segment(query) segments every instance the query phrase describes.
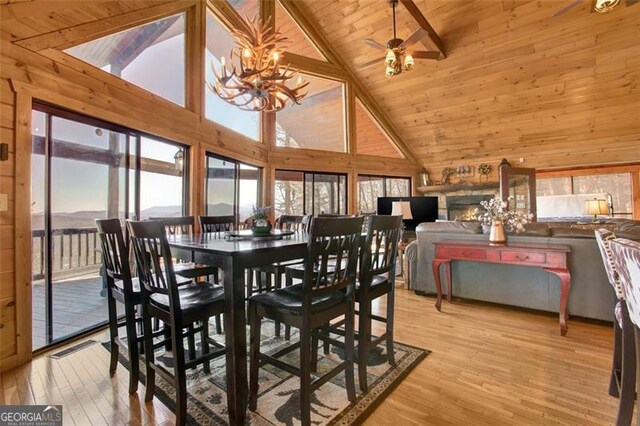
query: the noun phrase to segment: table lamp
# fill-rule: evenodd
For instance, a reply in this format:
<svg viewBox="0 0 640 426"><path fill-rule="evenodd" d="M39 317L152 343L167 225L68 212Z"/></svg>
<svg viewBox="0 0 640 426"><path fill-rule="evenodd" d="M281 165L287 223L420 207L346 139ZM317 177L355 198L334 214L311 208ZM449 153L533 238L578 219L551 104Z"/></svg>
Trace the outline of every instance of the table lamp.
<svg viewBox="0 0 640 426"><path fill-rule="evenodd" d="M403 221L413 219L410 203L409 201L392 201L392 210L391 215L401 215Z"/></svg>
<svg viewBox="0 0 640 426"><path fill-rule="evenodd" d="M593 222L597 223L598 221L597 215L609 215L609 206L606 200L602 199L595 199L595 198L591 200L585 200L585 214L589 215L593 215L594 218Z"/></svg>

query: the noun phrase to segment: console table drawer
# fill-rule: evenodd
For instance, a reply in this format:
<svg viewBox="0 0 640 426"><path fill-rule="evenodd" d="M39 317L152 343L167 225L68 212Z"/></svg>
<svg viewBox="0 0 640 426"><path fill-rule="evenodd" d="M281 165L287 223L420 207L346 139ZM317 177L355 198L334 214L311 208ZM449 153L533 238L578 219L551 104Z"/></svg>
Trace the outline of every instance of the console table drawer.
<svg viewBox="0 0 640 426"><path fill-rule="evenodd" d="M444 257L464 259L468 260L472 260L476 259L478 260L482 260L486 259L486 250L482 249L470 248L463 248L449 247L442 250Z"/></svg>
<svg viewBox="0 0 640 426"><path fill-rule="evenodd" d="M545 253L527 253L519 251L500 251L500 260L507 262L526 263L537 264L545 264L547 261Z"/></svg>

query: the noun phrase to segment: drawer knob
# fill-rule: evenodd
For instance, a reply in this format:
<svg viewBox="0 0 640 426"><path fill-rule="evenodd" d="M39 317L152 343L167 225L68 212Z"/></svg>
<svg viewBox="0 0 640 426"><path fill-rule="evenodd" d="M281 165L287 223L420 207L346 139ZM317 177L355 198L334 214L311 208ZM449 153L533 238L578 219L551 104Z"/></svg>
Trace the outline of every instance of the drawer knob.
<svg viewBox="0 0 640 426"><path fill-rule="evenodd" d="M523 261L529 260L529 256L524 256L517 255L514 257L518 260Z"/></svg>

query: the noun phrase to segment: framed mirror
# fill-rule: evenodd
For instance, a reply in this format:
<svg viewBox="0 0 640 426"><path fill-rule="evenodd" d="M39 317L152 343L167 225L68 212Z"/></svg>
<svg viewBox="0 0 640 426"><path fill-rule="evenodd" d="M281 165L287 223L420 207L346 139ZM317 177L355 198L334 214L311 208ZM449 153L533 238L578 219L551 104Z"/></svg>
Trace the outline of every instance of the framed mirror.
<svg viewBox="0 0 640 426"><path fill-rule="evenodd" d="M536 219L536 193L535 172L535 168L522 168L506 166L502 166L499 170L500 178L500 193L502 198L506 200L509 196L513 198L509 202L509 209L513 209L520 210L525 212L532 213L534 217L534 222Z"/></svg>

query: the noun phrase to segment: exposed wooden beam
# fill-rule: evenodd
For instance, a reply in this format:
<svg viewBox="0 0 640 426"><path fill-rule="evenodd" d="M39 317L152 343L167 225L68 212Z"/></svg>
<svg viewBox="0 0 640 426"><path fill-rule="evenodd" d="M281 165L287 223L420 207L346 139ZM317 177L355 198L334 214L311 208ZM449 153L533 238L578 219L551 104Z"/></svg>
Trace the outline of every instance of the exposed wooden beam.
<svg viewBox="0 0 640 426"><path fill-rule="evenodd" d="M440 59L444 59L446 56L444 49L444 46L439 36L419 9L413 0L400 0L401 2L410 14L416 21L419 25L422 28L428 33L428 37L438 50L440 53ZM427 43L426 47L429 48L430 47Z"/></svg>
<svg viewBox="0 0 640 426"><path fill-rule="evenodd" d="M306 74L318 76L326 78L328 77L343 81L346 81L349 76L342 68L328 62L315 59L288 52L284 52L282 61L285 64L289 63L293 69L301 70Z"/></svg>
<svg viewBox="0 0 640 426"><path fill-rule="evenodd" d="M208 8L225 27L230 30L236 29L240 29L248 32L250 29L243 18L232 5L225 0L206 0Z"/></svg>
<svg viewBox="0 0 640 426"><path fill-rule="evenodd" d="M34 51L39 51L49 48L63 49L137 26L184 11L198 2L200 0L181 0L166 2L150 7L75 26L70 27L16 41L15 44Z"/></svg>
<svg viewBox="0 0 640 426"><path fill-rule="evenodd" d="M316 24L309 19L310 13L303 9L304 6L297 1L293 0L279 0L281 5L300 27L310 40L314 43L324 56L331 62L342 68L353 84L356 90L357 95L392 141L400 150L406 158L417 164L421 164L417 155L406 145L393 125L383 112L375 100L367 91L356 75L351 71L345 62L334 50L331 45Z"/></svg>

